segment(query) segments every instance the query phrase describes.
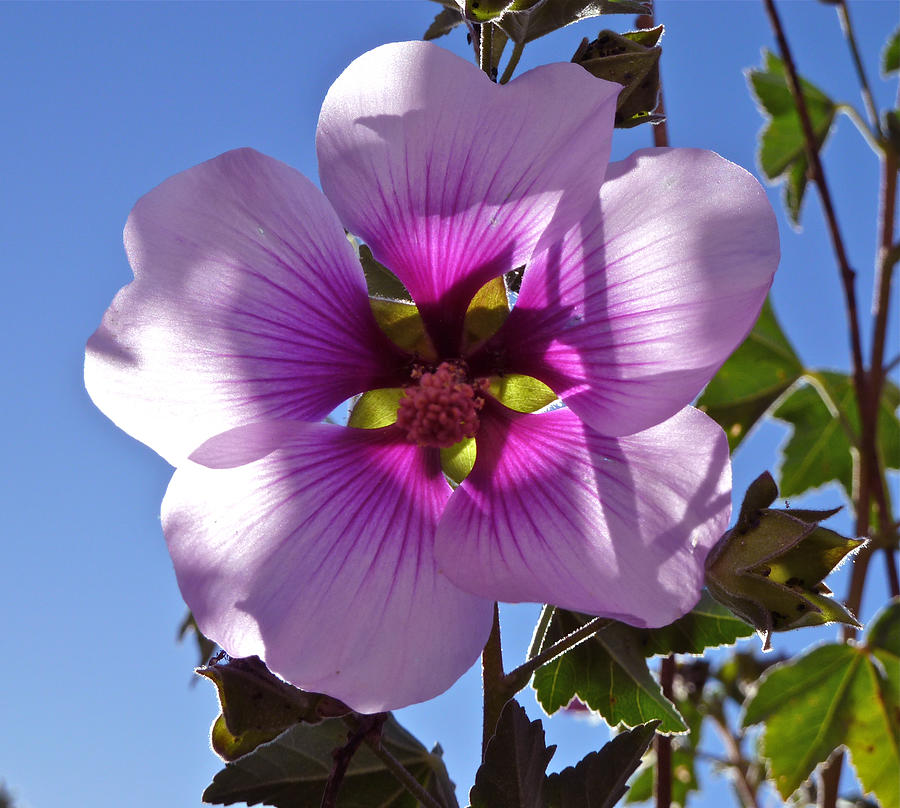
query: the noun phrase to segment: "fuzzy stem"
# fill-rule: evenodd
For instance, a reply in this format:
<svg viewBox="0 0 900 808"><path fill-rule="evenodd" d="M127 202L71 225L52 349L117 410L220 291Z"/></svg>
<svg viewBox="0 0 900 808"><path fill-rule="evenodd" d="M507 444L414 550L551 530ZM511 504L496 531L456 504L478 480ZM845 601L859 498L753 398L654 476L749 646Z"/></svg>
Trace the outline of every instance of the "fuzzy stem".
<svg viewBox="0 0 900 808"><path fill-rule="evenodd" d="M505 84L509 82L516 68L524 50L525 43L524 41L514 43L514 47L502 76L499 81L500 84Z"/></svg>
<svg viewBox="0 0 900 808"><path fill-rule="evenodd" d="M656 808L670 808L672 795L672 754L671 737L657 733L654 740L656 758L654 791ZM660 668L660 683L663 695L672 702L673 699L673 688L675 669L675 657L671 654L662 660Z"/></svg>
<svg viewBox="0 0 900 808"><path fill-rule="evenodd" d="M845 0L838 0L837 11L845 37L851 52L861 89L861 93L868 117L873 128L880 133L877 111L858 48L856 39L849 15L849 11Z"/></svg>

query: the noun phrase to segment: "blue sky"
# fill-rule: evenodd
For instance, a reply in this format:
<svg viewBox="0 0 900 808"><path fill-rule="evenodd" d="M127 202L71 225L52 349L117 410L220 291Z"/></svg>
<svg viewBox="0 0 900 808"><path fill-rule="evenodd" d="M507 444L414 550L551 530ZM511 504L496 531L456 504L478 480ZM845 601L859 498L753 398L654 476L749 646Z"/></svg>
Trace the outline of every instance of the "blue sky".
<svg viewBox="0 0 900 808"><path fill-rule="evenodd" d="M172 470L155 454L118 430L91 405L82 385L83 346L117 289L132 278L121 244L121 230L133 202L166 177L231 148L250 145L316 178L314 135L319 106L331 82L353 58L382 42L420 38L438 7L422 0L307 3L1 3L0 13L0 245L4 444L0 610L6 651L0 683L0 776L24 807L89 806L103 808L195 805L220 763L208 748L208 728L217 711L213 688L206 683L190 684L196 649L173 640L184 611L161 535L158 507ZM663 73L672 145L710 148L753 170L755 139L762 122L747 91L743 71L760 62L760 48L773 46L760 3L744 0L659 0L657 16L665 25ZM810 193L801 237L782 221L783 261L774 288L774 302L786 330L810 366L849 368L837 275L815 196ZM871 297L878 162L843 118L827 149L826 164L864 302ZM479 679L473 671L448 693L400 717L427 744L440 740L463 800L477 764L480 729ZM780 4L801 70L837 99L860 103L833 7L811 0L793 0ZM880 106L892 104L895 85L878 80L878 54L898 15L894 0L861 0L850 5ZM569 58L583 35L593 37L601 27L628 28L631 18L614 17L570 27L526 49L521 68ZM739 493L762 469L774 466L785 429L771 424L757 431L735 457L735 488ZM560 746L552 765L564 766L605 741L605 730L580 719L546 721L549 739ZM536 610L519 606L503 613L508 658L513 664L524 652ZM614 158L650 144L650 131L643 127L615 135ZM440 43L468 57L463 33L458 31ZM841 495L830 488L811 501L833 504ZM807 633L789 641L802 644L822 634ZM771 190L772 201L780 210L780 190ZM540 710L523 694L533 716ZM896 315L891 332L897 351Z"/></svg>

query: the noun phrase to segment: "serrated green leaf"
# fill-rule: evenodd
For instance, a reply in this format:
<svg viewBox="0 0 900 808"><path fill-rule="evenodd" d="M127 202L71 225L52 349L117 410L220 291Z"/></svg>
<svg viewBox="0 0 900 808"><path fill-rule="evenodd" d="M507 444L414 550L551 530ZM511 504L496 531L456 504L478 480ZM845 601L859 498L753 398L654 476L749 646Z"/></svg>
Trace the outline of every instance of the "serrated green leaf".
<svg viewBox="0 0 900 808"><path fill-rule="evenodd" d="M734 451L753 426L785 391L801 377L803 366L777 321L771 304L768 298L753 329L744 342L725 363L709 384L698 402L698 406L722 426L728 437L730 449Z"/></svg>
<svg viewBox="0 0 900 808"><path fill-rule="evenodd" d="M891 35L886 44L882 56L882 74L886 76L893 72L900 70L900 28Z"/></svg>
<svg viewBox="0 0 900 808"><path fill-rule="evenodd" d="M652 722L619 734L597 751L589 754L573 767L568 767L557 774L551 774L547 777L545 788L547 799L546 808L612 808L627 791L626 782L637 767L653 739L657 722Z"/></svg>
<svg viewBox="0 0 900 808"><path fill-rule="evenodd" d="M304 724L293 727L269 743L265 744L221 770L203 794L204 802L227 805L244 801L249 805L264 804L284 808L320 804L325 785L334 765L333 750L345 746L348 736L348 728L341 720L332 719L315 726ZM338 796L338 808L416 808L418 801L403 788L372 750L363 744L351 759ZM448 808L458 808L452 784L440 755L439 747L430 753L390 715L382 728L382 744L427 790Z"/></svg>
<svg viewBox="0 0 900 808"><path fill-rule="evenodd" d="M656 719L660 721L659 731L665 733L683 732L686 727L674 706L662 693L647 665L639 630L618 622L614 622L592 637L538 669L532 683L538 700L547 713L551 714L568 704L576 697L601 715L612 727L621 724L632 728ZM572 612L556 609L542 643L544 649L582 626L592 618Z"/></svg>
<svg viewBox="0 0 900 808"><path fill-rule="evenodd" d="M800 117L788 88L783 61L769 51L764 51L764 69L749 70L748 77L755 97L768 121L761 134L758 156L761 169L768 179L773 180L790 170L785 199L792 220L797 224L806 183L805 139ZM837 105L821 90L801 77L800 84L812 127L816 150L821 149L829 133L837 111Z"/></svg>
<svg viewBox="0 0 900 808"><path fill-rule="evenodd" d="M695 763L696 751L700 741L703 716L694 704L685 699L679 699L676 705L688 724L689 733L671 738L671 804L684 808L691 793L699 789ZM626 803L642 802L652 799L655 779L655 755L652 751L644 761L644 766L633 782L625 800Z"/></svg>
<svg viewBox="0 0 900 808"><path fill-rule="evenodd" d="M880 612L869 626L867 638L867 642L870 648L879 649L897 658L900 664L900 599L894 599L887 607Z"/></svg>
<svg viewBox="0 0 900 808"><path fill-rule="evenodd" d="M547 0L542 4L525 11L506 13L497 23L514 42L529 42L581 20L605 14L623 13L630 14L639 14L650 13L653 4L637 0Z"/></svg>
<svg viewBox="0 0 900 808"><path fill-rule="evenodd" d="M774 416L791 424L794 431L784 449L781 471L781 490L784 497L792 497L836 479L851 498L853 488L853 449L860 425L854 386L849 376L829 371L809 373L811 384L796 390L774 411ZM900 403L900 390L889 381L884 387L879 412L879 451L884 468L900 468L900 423L895 412Z"/></svg>
<svg viewBox="0 0 900 808"><path fill-rule="evenodd" d="M898 808L900 801L900 705L897 680L884 672L883 664L867 648L843 644L833 644L820 647L798 658L773 667L760 680L758 691L745 708L744 725L765 722L762 750L769 763L769 771L781 795L786 798L839 746L846 745L864 789L875 793L884 808Z"/></svg>
<svg viewBox="0 0 900 808"><path fill-rule="evenodd" d="M318 723L324 718L349 713L349 708L329 696L303 691L290 685L272 674L258 657L227 658L197 669L198 674L207 678L216 685L222 713L212 727L212 748L226 760L234 760L276 737L287 728L299 723Z"/></svg>
<svg viewBox="0 0 900 808"><path fill-rule="evenodd" d="M707 648L733 644L737 639L754 634L754 628L736 616L724 606L719 603L704 590L700 601L691 612L667 626L656 629L633 629L638 634L645 655L667 655L671 653L688 654L700 654Z"/></svg>
<svg viewBox="0 0 900 808"><path fill-rule="evenodd" d="M555 746L547 747L543 727L539 720L531 722L522 707L514 700L510 700L505 706L498 721L496 730L485 751L484 761L476 773L475 783L470 792L470 808L544 808L544 793L545 770L555 750Z"/></svg>

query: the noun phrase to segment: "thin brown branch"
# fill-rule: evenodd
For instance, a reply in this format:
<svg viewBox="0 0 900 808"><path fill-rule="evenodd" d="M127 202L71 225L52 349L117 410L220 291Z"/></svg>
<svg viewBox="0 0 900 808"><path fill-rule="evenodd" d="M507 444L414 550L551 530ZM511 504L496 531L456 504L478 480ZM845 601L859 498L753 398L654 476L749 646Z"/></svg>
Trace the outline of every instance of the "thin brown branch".
<svg viewBox="0 0 900 808"><path fill-rule="evenodd" d="M355 753L368 735L379 731L387 716L385 713L371 715L360 715L357 722L346 722L350 728L347 744L336 749L332 753L334 761L333 767L326 783L320 806L324 808L336 808L338 794L348 767Z"/></svg>
<svg viewBox="0 0 900 808"><path fill-rule="evenodd" d="M733 769L736 775L735 788L743 805L747 808L759 808L759 802L756 788L748 777L747 762L744 758L739 741L732 732L725 719L723 710L711 710L708 714L716 727L728 754L727 765Z"/></svg>
<svg viewBox="0 0 900 808"><path fill-rule="evenodd" d="M672 746L671 737L657 733L654 739L654 746L656 757L654 791L656 808L670 808L672 796ZM672 702L673 699L673 688L675 669L675 657L671 654L662 660L660 668L660 683L663 695Z"/></svg>

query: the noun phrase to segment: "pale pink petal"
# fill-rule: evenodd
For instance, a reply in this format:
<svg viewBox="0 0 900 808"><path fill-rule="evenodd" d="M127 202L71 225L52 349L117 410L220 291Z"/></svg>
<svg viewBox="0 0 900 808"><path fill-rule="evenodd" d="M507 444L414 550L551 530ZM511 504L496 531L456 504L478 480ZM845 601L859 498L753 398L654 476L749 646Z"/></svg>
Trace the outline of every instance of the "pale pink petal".
<svg viewBox="0 0 900 808"><path fill-rule="evenodd" d="M206 438L240 424L271 418L320 419L345 399L361 390L397 384L391 368L393 350L372 318L361 269L341 226L324 196L304 176L287 166L248 148L225 154L170 178L137 202L125 228L125 244L136 280L119 292L88 344L85 374L87 388L96 405L121 427L177 465Z"/></svg>
<svg viewBox="0 0 900 808"><path fill-rule="evenodd" d="M490 404L477 438L477 459L473 471L456 490L442 516L437 533L437 559L448 576L472 593L511 602L537 601L650 627L666 625L694 607L703 585L705 556L729 525L731 483L727 441L721 429L700 411L688 407L667 421L644 432L618 439L599 436L566 408L535 415L517 414Z"/></svg>
<svg viewBox="0 0 900 808"><path fill-rule="evenodd" d="M181 590L202 631L234 656L260 655L271 669L301 688L331 694L363 713L387 710L430 698L446 689L476 660L491 628L492 604L459 589L438 570L433 557L434 527L450 493L434 450L423 450L401 440L394 429L360 430L322 424L252 424L213 438L191 457L216 469L190 462L176 471L162 506L163 526Z"/></svg>
<svg viewBox="0 0 900 808"><path fill-rule="evenodd" d="M494 338L503 342L511 371L535 376L551 386L577 414L605 435L626 435L659 423L690 403L753 326L779 261L779 239L775 216L759 183L746 171L711 152L689 149L640 151L624 162L610 165L598 207L558 245L540 255L527 270L517 304L504 329Z"/></svg>
<svg viewBox="0 0 900 808"><path fill-rule="evenodd" d="M594 201L608 162L618 85L595 78L575 64L561 63L536 68L504 86L494 84L472 64L431 43L409 42L381 46L355 60L334 83L325 99L319 122L317 145L322 186L346 226L370 245L376 257L398 275L427 316L437 302L456 311L485 281L526 261L540 238L558 238Z"/></svg>

